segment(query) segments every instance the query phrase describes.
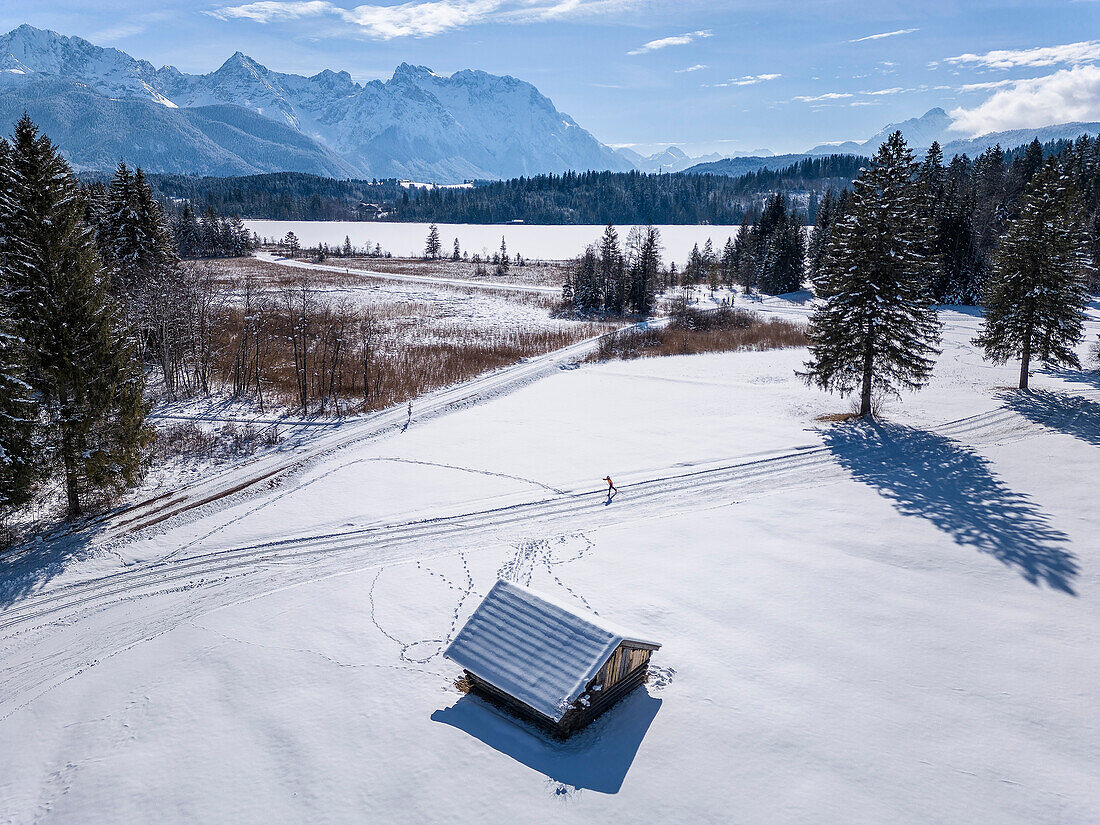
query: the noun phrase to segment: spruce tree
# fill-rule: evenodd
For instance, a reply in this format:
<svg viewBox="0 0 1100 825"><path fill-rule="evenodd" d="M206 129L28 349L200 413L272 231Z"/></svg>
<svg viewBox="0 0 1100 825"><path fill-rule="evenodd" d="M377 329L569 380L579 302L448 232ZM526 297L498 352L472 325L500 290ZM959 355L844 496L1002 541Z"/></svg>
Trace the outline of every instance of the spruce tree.
<svg viewBox="0 0 1100 825"><path fill-rule="evenodd" d="M622 315L625 306L626 292L624 258L617 230L613 225L608 224L599 242L598 253L598 276L605 310L614 315Z"/></svg>
<svg viewBox="0 0 1100 825"><path fill-rule="evenodd" d="M86 495L119 490L138 479L142 468L142 448L147 438L141 367L110 298L108 277L99 261L91 231L85 224L81 190L70 169L52 144L25 115L16 127L11 148L14 206L9 230L22 246L22 254L8 265L7 276L13 297L12 311L16 332L25 340L29 357L27 381L39 401L44 432L44 458L57 468L63 480L69 517L83 514Z"/></svg>
<svg viewBox="0 0 1100 825"><path fill-rule="evenodd" d="M690 252L681 277L681 285L686 286L693 286L698 283L704 268L704 258L696 242Z"/></svg>
<svg viewBox="0 0 1100 825"><path fill-rule="evenodd" d="M203 254L201 226L190 202L186 202L173 222L173 231L175 236L177 250L180 257L185 258L199 257Z"/></svg>
<svg viewBox="0 0 1100 825"><path fill-rule="evenodd" d="M300 250L300 242L294 231L288 231L281 242L287 249L287 253L288 257L296 257Z"/></svg>
<svg viewBox="0 0 1100 825"><path fill-rule="evenodd" d="M575 263L573 269L572 282L573 302L578 312L582 314L588 314L599 311L602 307L603 299L599 276L597 254L595 247L590 244Z"/></svg>
<svg viewBox="0 0 1100 825"><path fill-rule="evenodd" d="M737 260L735 279L742 287L745 294L750 294L757 285L757 271L755 263L756 245L756 229L752 222L752 217L750 213L746 213L739 227L735 244Z"/></svg>
<svg viewBox="0 0 1100 825"><path fill-rule="evenodd" d="M23 244L12 234L14 178L7 141L0 137L0 525L13 513L32 499L42 478L42 469L38 403L28 382L29 354L25 340L17 334L12 315L14 285L9 280L9 269L19 263L24 254ZM0 547L5 538L0 534Z"/></svg>
<svg viewBox="0 0 1100 825"><path fill-rule="evenodd" d="M0 301L0 525L11 514L31 500L41 479L40 447L38 421L38 406L27 379L27 353L21 338L15 334L13 325L4 303ZM0 547L4 544L4 537L0 534Z"/></svg>
<svg viewBox="0 0 1100 825"><path fill-rule="evenodd" d="M634 226L628 235L627 248L627 266L629 283L628 306L630 312L644 316L651 314L654 307L658 276L661 269L661 243L659 230L652 226L640 227Z"/></svg>
<svg viewBox="0 0 1100 825"><path fill-rule="evenodd" d="M711 290L717 289L718 284L717 267L717 262L713 246L712 240L708 237L705 242L700 261L700 272L698 277L699 283L706 283Z"/></svg>
<svg viewBox="0 0 1100 825"><path fill-rule="evenodd" d="M441 242L439 232L436 225L432 223L429 228L425 246L425 257L432 260L438 259L441 255Z"/></svg>
<svg viewBox="0 0 1100 825"><path fill-rule="evenodd" d="M836 196L830 188L819 203L814 218L814 225L810 234L807 255L807 266L811 280L816 279L819 275L833 225L839 217L836 213L838 204Z"/></svg>
<svg viewBox="0 0 1100 825"><path fill-rule="evenodd" d="M719 269L722 284L728 288L732 288L734 284L737 267L737 251L732 237L728 237L724 246Z"/></svg>
<svg viewBox="0 0 1100 825"><path fill-rule="evenodd" d="M778 224L772 230L765 249L765 264L761 280L761 290L771 294L783 294L800 290L804 276L805 260L805 242L803 226L797 215L785 213Z"/></svg>
<svg viewBox="0 0 1100 825"><path fill-rule="evenodd" d="M1019 389L1027 389L1029 365L1034 357L1048 367L1065 366L1081 368L1074 348L1083 336L1084 311L1089 299L1086 286L1093 269L1083 205L1077 188L1060 169L1056 157L1044 163L1026 188L1018 216L1011 221L995 255L984 301L985 315L982 331L974 342L983 348L986 358L1000 364L1017 357L1021 362Z"/></svg>
<svg viewBox="0 0 1100 825"><path fill-rule="evenodd" d="M134 331L136 351L144 358L151 356L161 369L168 398L174 398L182 354L182 329L186 315L186 298L182 275L175 255L173 233L141 169L132 172L121 162L109 188L97 236L100 256L111 277L112 290L125 315L127 327ZM222 245L228 254L240 254L238 236L246 231L238 220L224 222L229 237Z"/></svg>
<svg viewBox="0 0 1100 825"><path fill-rule="evenodd" d="M860 417L871 415L873 390L895 394L902 388L917 389L927 383L933 367L940 327L928 290L930 264L923 251L928 232L922 213L919 183L914 180L915 165L900 132L895 132L886 140L856 181L847 214L834 229L817 284L822 302L812 316L808 333L811 357L800 376L808 383L845 394L860 389Z"/></svg>

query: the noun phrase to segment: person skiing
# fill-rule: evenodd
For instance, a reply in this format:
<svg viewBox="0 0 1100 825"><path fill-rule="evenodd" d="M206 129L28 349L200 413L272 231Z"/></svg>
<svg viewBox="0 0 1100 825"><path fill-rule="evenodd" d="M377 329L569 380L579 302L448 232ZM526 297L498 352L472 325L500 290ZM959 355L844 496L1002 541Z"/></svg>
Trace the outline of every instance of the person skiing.
<svg viewBox="0 0 1100 825"><path fill-rule="evenodd" d="M617 488L613 484L612 480L610 476L606 476L603 480L605 480L608 484L608 497L611 498L613 494L617 494Z"/></svg>

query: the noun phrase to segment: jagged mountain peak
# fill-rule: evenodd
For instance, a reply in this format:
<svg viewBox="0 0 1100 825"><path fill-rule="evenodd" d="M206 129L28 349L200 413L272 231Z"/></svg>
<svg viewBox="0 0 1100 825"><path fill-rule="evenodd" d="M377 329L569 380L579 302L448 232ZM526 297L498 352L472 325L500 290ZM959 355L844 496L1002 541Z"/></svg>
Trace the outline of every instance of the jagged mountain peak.
<svg viewBox="0 0 1100 825"><path fill-rule="evenodd" d="M416 79L424 77L441 77L433 72L431 68L421 65L415 65L403 62L396 67L391 80L409 79L410 78Z"/></svg>
<svg viewBox="0 0 1100 825"><path fill-rule="evenodd" d="M264 65L238 50L223 63L213 74L218 75L232 75L242 73L261 75L265 75L270 72Z"/></svg>

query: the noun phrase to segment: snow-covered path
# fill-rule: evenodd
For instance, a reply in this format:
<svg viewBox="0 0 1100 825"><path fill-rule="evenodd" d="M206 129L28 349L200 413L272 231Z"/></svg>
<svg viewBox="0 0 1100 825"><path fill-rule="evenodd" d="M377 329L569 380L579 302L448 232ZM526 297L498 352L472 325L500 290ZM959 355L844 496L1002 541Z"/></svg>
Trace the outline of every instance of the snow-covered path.
<svg viewBox="0 0 1100 825"><path fill-rule="evenodd" d="M288 441L279 451L243 462L198 483L130 506L106 517L97 525L99 541L108 540L146 528L193 509L215 503L227 496L247 489L263 482L274 483L277 476L303 464L351 444L375 438L404 426L409 420L407 407L399 406L372 415L339 422L325 421L324 428L330 431L318 438ZM420 421L476 404L514 390L577 361L596 349L600 337L595 337L567 347L429 394L418 399L413 406L413 416ZM661 318L645 324L658 325L665 323Z"/></svg>
<svg viewBox="0 0 1100 825"><path fill-rule="evenodd" d="M447 287L469 288L486 290L537 294L555 296L561 296L561 287L505 282L492 282L464 279L410 275L316 263L284 258L267 252L260 252L255 256L260 260L292 268L323 271L353 276L399 282L423 284Z"/></svg>

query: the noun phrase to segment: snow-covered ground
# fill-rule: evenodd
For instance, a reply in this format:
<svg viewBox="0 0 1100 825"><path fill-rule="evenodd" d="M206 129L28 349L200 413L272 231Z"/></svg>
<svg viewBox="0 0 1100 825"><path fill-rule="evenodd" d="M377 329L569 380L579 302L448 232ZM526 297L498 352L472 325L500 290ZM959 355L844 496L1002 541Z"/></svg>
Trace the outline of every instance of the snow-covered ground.
<svg viewBox="0 0 1100 825"><path fill-rule="evenodd" d="M5 591L0 621L0 822L555 822L648 821L774 823L1088 823L1100 807L1100 719L1093 708L1100 663L1100 525L1092 480L1100 471L1100 382L1094 374L1037 374L1029 396L1006 392L1016 368L985 365L969 346L978 318L947 310L944 347L931 388L893 404L879 425L824 425L815 417L849 408L846 402L806 388L792 375L805 351L738 353L583 365L424 419L415 404L410 426L333 443L288 473L99 548L43 550L13 572L45 571ZM499 576L586 607L662 642L649 683L565 745L551 742L452 687L459 671L439 653ZM793 316L806 312L795 302L767 301L760 311ZM608 505L598 480L609 472L622 492ZM1100 331L1100 307L1094 307L1089 341Z"/></svg>
<svg viewBox="0 0 1100 825"><path fill-rule="evenodd" d="M484 256L499 252L502 236L510 254L519 253L530 259L563 260L580 255L588 245L597 242L605 227L597 225L449 224L437 224L445 251L450 249L457 237L463 251ZM421 223L245 220L245 226L262 237L277 241L293 230L304 248L327 242L331 248L341 246L347 236L358 249L378 243L387 251L397 256L417 256L423 253L429 225ZM738 226L698 225L659 225L666 261L676 261L681 267L695 243L702 249L708 237L719 252L728 238L736 235ZM617 227L621 241L625 241L631 227L625 225Z"/></svg>

